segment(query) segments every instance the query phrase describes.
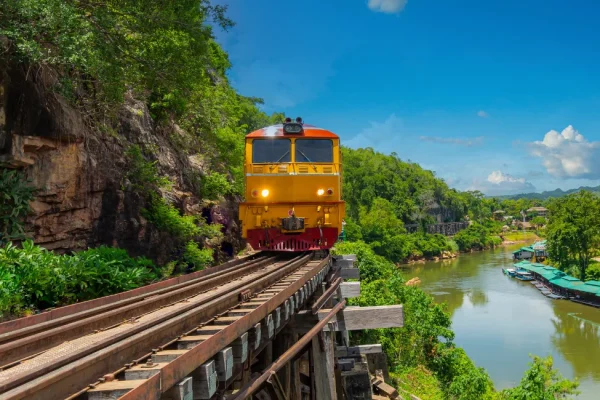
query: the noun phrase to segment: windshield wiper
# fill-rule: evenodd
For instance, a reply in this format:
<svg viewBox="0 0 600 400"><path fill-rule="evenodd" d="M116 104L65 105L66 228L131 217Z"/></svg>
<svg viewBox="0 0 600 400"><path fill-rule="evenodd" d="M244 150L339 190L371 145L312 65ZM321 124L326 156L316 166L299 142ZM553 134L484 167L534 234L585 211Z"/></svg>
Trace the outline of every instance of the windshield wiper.
<svg viewBox="0 0 600 400"><path fill-rule="evenodd" d="M276 164L280 162L289 152L289 150L281 156L278 160L273 163L274 164ZM271 171L274 167L274 165L271 165L269 168Z"/></svg>
<svg viewBox="0 0 600 400"><path fill-rule="evenodd" d="M310 159L305 153L298 149L296 150L301 153L301 154L311 165L315 172L317 171L317 169L313 162Z"/></svg>

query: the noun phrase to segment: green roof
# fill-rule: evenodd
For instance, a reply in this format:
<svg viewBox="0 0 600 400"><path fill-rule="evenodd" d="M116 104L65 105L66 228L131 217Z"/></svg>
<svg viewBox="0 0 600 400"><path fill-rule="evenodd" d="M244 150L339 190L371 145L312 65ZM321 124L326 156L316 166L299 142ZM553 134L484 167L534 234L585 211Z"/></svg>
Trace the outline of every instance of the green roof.
<svg viewBox="0 0 600 400"><path fill-rule="evenodd" d="M539 269L539 274L548 280L551 280L561 276L565 275L564 273L555 268L546 266Z"/></svg>
<svg viewBox="0 0 600 400"><path fill-rule="evenodd" d="M600 294L600 281L586 281L588 282L583 282L585 283L574 290L590 293Z"/></svg>
<svg viewBox="0 0 600 400"><path fill-rule="evenodd" d="M558 276L554 279L551 280L551 283L560 287L573 290L580 290L583 286L583 282L576 278L572 277L568 275L564 275L562 276ZM596 294L596 291L592 292Z"/></svg>

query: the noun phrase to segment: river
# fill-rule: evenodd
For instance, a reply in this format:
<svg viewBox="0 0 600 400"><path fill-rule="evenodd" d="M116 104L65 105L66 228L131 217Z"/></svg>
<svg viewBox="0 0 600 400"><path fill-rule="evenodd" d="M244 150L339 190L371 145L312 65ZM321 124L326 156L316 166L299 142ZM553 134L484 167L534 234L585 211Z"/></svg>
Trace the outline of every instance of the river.
<svg viewBox="0 0 600 400"><path fill-rule="evenodd" d="M501 389L517 385L530 360L528 353L540 356L552 355L556 366L564 377L579 379L581 393L576 399L588 400L600 398L600 309L582 305L566 300L552 300L542 295L532 284L504 276L501 268L512 266L511 253L515 246L459 256L458 259L424 263L404 268L407 278L420 277L422 288L439 302L445 302L452 317L452 326L456 335L455 343L463 348L475 363L487 370L497 389Z"/></svg>

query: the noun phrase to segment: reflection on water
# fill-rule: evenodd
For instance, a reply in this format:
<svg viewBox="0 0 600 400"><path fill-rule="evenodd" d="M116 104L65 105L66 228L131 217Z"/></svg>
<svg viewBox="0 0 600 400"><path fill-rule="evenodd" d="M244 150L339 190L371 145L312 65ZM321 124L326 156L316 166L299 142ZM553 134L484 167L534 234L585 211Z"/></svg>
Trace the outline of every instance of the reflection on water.
<svg viewBox="0 0 600 400"><path fill-rule="evenodd" d="M530 359L527 354L543 356L552 354L556 366L565 377L579 377L581 394L578 399L600 399L600 310L565 300L552 300L545 297L531 284L507 277L502 272L502 268L512 266L511 254L512 248L503 248L490 251L461 256L457 259L422 264L404 269L407 278L418 276L422 282L421 287L439 302L444 302L452 317L457 344L463 347L474 361L488 371L498 389L517 385Z"/></svg>

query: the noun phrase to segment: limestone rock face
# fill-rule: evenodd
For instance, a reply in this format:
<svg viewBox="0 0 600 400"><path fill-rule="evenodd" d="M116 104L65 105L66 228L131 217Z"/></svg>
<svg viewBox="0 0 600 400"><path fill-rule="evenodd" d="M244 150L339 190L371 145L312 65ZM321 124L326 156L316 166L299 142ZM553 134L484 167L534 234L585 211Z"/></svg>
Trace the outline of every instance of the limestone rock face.
<svg viewBox="0 0 600 400"><path fill-rule="evenodd" d="M166 234L158 231L142 217L141 212L145 204L138 194L127 189L125 150L131 143L154 147L161 173L169 175L175 183L174 189L162 195L189 215L202 215L209 221L221 223L226 237L223 249L230 255L245 246L240 242L237 224L237 206L233 201L215 205L209 204L196 197L185 183L183 171L196 168L202 175L202 155L192 157L182 154L168 140L170 132L165 132L155 127L145 104L129 97L119 111L115 131L104 132L88 125L80 113L55 94L45 90L42 78L26 75L25 71L0 65L0 168L21 168L39 191L31 204L32 214L27 220L26 233L38 244L59 252L75 251L104 244L125 248L133 255L146 255L161 264L174 257L175 241ZM178 134L178 127L174 126L171 133Z"/></svg>

